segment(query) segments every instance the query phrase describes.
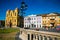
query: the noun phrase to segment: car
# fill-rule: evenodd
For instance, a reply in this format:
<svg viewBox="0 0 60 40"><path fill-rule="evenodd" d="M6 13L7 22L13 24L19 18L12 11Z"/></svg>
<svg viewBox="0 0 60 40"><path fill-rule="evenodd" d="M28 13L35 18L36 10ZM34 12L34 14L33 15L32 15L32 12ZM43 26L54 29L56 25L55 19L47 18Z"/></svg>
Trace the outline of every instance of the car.
<svg viewBox="0 0 60 40"><path fill-rule="evenodd" d="M24 27L24 29L29 29L29 27Z"/></svg>
<svg viewBox="0 0 60 40"><path fill-rule="evenodd" d="M60 30L60 26L58 26L57 25L56 30Z"/></svg>
<svg viewBox="0 0 60 40"><path fill-rule="evenodd" d="M35 28L35 30L39 31L39 28Z"/></svg>

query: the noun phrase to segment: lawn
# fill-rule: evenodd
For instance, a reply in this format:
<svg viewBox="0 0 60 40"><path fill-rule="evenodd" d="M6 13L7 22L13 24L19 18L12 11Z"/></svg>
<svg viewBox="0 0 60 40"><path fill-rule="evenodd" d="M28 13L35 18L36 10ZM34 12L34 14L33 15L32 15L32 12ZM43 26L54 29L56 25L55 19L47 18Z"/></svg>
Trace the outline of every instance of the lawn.
<svg viewBox="0 0 60 40"><path fill-rule="evenodd" d="M3 28L5 29L0 29L0 40L15 40L16 34L20 31L19 28Z"/></svg>

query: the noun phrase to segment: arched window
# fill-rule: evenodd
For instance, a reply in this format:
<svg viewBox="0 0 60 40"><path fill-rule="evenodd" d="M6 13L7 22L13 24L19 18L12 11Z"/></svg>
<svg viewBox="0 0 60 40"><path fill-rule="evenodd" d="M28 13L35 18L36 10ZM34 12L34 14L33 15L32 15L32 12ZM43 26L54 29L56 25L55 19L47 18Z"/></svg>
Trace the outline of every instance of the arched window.
<svg viewBox="0 0 60 40"><path fill-rule="evenodd" d="M33 33L31 36L31 40L33 40Z"/></svg>
<svg viewBox="0 0 60 40"><path fill-rule="evenodd" d="M12 16L12 12L10 12L9 15Z"/></svg>
<svg viewBox="0 0 60 40"><path fill-rule="evenodd" d="M16 12L14 13L15 15L16 17Z"/></svg>
<svg viewBox="0 0 60 40"><path fill-rule="evenodd" d="M12 12L10 15L12 16Z"/></svg>
<svg viewBox="0 0 60 40"><path fill-rule="evenodd" d="M28 40L30 40L30 34L28 34Z"/></svg>

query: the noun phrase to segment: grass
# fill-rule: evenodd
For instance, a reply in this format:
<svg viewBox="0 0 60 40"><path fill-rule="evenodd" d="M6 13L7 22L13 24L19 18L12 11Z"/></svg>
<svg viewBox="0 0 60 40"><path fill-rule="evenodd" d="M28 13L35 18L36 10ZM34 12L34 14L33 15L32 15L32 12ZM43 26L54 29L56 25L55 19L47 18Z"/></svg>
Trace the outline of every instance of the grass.
<svg viewBox="0 0 60 40"><path fill-rule="evenodd" d="M0 29L0 40L15 40L16 34L20 31L19 28L3 28L5 29Z"/></svg>
<svg viewBox="0 0 60 40"><path fill-rule="evenodd" d="M18 32L19 30L19 28L3 28L5 29L0 29L0 34L4 34L14 32Z"/></svg>

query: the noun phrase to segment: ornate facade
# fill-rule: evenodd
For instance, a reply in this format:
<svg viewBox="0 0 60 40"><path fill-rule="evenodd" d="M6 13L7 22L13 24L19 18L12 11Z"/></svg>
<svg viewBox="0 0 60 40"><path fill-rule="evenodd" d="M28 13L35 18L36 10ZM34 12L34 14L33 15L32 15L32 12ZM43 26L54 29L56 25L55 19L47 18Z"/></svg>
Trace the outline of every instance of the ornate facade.
<svg viewBox="0 0 60 40"><path fill-rule="evenodd" d="M19 17L19 11L17 7L15 10L7 10L6 15L5 23L5 27L12 27L23 26L20 24L23 24L23 19L20 15Z"/></svg>
<svg viewBox="0 0 60 40"><path fill-rule="evenodd" d="M24 27L33 28L42 28L42 16L30 15L28 17L27 15L24 19Z"/></svg>
<svg viewBox="0 0 60 40"><path fill-rule="evenodd" d="M56 32L52 32L44 31L39 31L28 29L26 29L20 28L20 33L19 38L22 40L60 40L60 33Z"/></svg>
<svg viewBox="0 0 60 40"><path fill-rule="evenodd" d="M49 27L53 28L60 25L60 14L56 13L48 13L50 14L46 14L42 15L42 22L43 26Z"/></svg>

